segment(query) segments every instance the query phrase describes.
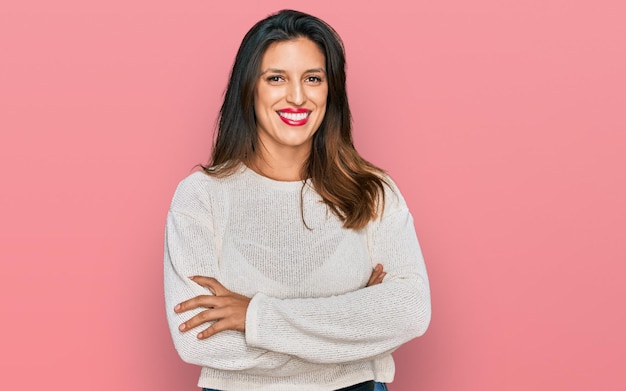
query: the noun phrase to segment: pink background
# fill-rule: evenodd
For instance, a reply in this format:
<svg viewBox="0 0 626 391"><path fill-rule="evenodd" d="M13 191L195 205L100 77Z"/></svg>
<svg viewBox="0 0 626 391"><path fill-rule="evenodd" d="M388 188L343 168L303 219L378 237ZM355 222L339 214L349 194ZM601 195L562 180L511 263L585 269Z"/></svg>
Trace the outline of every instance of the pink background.
<svg viewBox="0 0 626 391"><path fill-rule="evenodd" d="M266 1L241 2L116 0L104 2L60 1L4 1L0 7L0 157L2 225L0 229L1 389L126 390L195 390L198 370L178 360L165 323L162 287L162 242L165 215L176 183L209 156L212 128L237 46L250 25L269 13L289 6L321 16L337 29L347 44L349 91L354 116L356 144L364 156L388 170L398 182L412 209L432 283L433 319L427 335L402 347L396 354L398 371L392 391L579 390L626 390L626 283L626 27L623 0L570 1L452 0L412 2Z"/></svg>

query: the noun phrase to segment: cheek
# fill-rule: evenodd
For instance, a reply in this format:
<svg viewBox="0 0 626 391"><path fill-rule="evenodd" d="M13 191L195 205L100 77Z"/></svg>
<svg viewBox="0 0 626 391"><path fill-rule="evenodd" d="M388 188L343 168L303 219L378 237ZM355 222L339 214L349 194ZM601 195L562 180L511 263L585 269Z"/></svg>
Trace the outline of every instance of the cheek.
<svg viewBox="0 0 626 391"><path fill-rule="evenodd" d="M254 101L255 103L254 105L257 111L261 111L267 108L268 105L270 100L269 97L269 92L268 90L261 87L257 87L255 91Z"/></svg>
<svg viewBox="0 0 626 391"><path fill-rule="evenodd" d="M319 92L317 100L320 107L325 107L327 102L328 94L328 92L327 87Z"/></svg>
<svg viewBox="0 0 626 391"><path fill-rule="evenodd" d="M323 117L324 116L326 112L327 102L327 95L325 94L321 94L319 99L317 100L317 104L319 108L319 109L323 111L322 116Z"/></svg>
<svg viewBox="0 0 626 391"><path fill-rule="evenodd" d="M260 107L271 108L277 103L281 100L281 98L284 94L280 88L266 88L258 87L255 93L255 98L256 106Z"/></svg>

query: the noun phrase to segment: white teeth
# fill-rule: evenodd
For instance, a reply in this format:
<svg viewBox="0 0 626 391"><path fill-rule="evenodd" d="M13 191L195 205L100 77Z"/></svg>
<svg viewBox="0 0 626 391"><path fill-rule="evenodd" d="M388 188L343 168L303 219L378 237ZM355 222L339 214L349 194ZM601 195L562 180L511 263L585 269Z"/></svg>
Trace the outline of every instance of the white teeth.
<svg viewBox="0 0 626 391"><path fill-rule="evenodd" d="M309 112L301 113L294 113L280 112L279 110L278 114L282 117L293 121L299 121L303 120L307 118L309 114Z"/></svg>

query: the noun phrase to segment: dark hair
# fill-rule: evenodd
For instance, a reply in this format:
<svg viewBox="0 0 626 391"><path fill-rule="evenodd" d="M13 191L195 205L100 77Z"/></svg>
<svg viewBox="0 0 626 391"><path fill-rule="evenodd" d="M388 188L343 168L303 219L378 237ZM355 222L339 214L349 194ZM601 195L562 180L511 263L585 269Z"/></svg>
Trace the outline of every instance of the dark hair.
<svg viewBox="0 0 626 391"><path fill-rule="evenodd" d="M294 10L283 10L256 23L244 37L236 56L219 116L218 127L210 162L204 169L207 174L214 176L228 176L242 164L251 165L259 146L254 106L254 95L264 53L273 43L292 40L303 37L315 42L325 56L328 91L326 112L323 120L313 137L311 154L303 167L302 177L311 179L314 188L334 214L343 221L345 228L360 229L377 216L380 208L384 203L384 172L361 157L354 148L351 131L351 118L346 89L345 56L343 43L335 30L319 18Z"/></svg>

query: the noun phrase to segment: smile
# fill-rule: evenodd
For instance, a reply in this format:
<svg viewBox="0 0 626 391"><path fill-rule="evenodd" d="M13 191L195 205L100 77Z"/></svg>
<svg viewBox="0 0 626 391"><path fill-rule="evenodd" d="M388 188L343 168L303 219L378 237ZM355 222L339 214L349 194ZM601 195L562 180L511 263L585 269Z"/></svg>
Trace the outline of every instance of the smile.
<svg viewBox="0 0 626 391"><path fill-rule="evenodd" d="M304 109L293 109L284 109L276 112L283 122L291 126L301 126L307 123L308 119L310 115L311 111Z"/></svg>

